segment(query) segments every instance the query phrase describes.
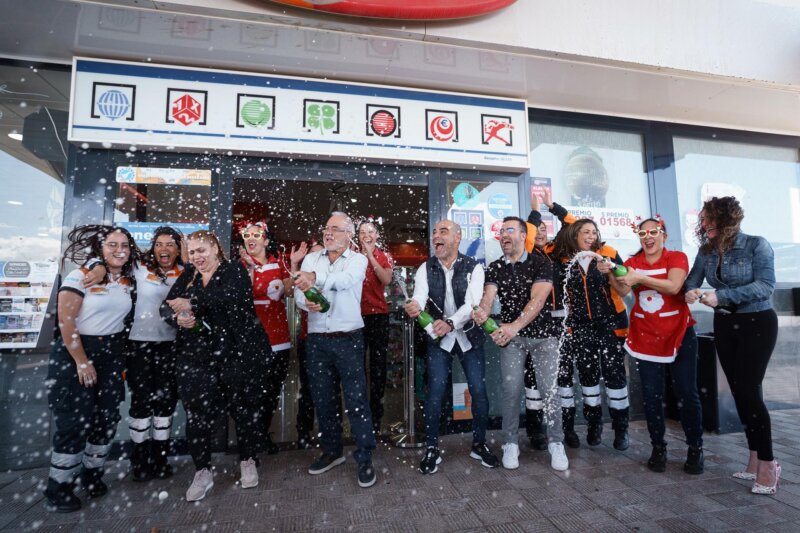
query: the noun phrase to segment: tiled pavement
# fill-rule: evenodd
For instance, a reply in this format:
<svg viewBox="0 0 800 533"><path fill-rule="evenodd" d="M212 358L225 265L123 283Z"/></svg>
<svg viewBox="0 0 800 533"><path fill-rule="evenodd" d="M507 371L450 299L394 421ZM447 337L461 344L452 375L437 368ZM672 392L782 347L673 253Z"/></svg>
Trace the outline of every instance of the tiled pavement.
<svg viewBox="0 0 800 533"><path fill-rule="evenodd" d="M720 436L706 435L706 474L689 477L680 470L686 450L680 442L680 427L674 422L669 426L670 460L666 474L653 474L643 465L650 452L644 421L632 424L632 447L624 454L611 449L608 427L603 446L568 451L572 467L565 474L551 471L547 453L524 449L518 470L486 469L468 457L470 435L454 435L444 438L445 459L436 475L424 476L417 472L420 451L404 451L383 444L374 460L379 473L378 483L370 489L358 488L353 460L321 476L310 476L305 471L317 451L289 451L264 459L260 468L261 482L257 488L243 491L235 483L237 467L234 456L215 457L216 485L204 501L189 505L182 499L193 472L187 458L176 460L177 475L168 481L139 484L124 477L127 461L110 464L110 494L73 514L56 514L46 511L41 492L47 474L45 469L0 474L0 527L17 531L181 531L416 531L425 532L448 531L660 531L683 532L706 531L800 531L800 409L773 412L775 452L783 467L782 486L775 497L750 495L750 483L732 479L729 474L742 467L747 453L742 433Z"/></svg>

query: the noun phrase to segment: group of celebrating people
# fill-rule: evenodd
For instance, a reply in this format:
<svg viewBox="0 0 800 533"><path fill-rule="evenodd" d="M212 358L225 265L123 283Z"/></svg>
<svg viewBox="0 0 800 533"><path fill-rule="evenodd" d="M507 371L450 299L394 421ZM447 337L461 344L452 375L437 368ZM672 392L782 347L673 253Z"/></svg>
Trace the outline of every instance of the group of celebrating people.
<svg viewBox="0 0 800 533"><path fill-rule="evenodd" d="M304 242L283 255L264 221L241 225L240 260L227 260L217 236L203 229L185 237L167 225L156 230L149 251L141 253L125 228L95 225L74 228L63 259L82 265L65 276L58 292L57 327L48 373L49 402L55 427L46 498L55 511L70 512L82 507L74 491L77 477L91 499L107 493L102 470L115 434L126 380L131 394L129 418L132 479L141 481L173 475L167 459L172 418L179 398L187 414L186 438L196 471L185 500L200 501L215 484L210 460L215 436L228 414L235 422L242 489L258 486L258 453L278 453L268 431L288 369L291 344L284 297L292 292L303 319L298 344L300 395L297 424L299 448L310 448L315 410L322 453L309 467L308 474L319 475L345 462L342 438L341 397L355 438L358 485L367 488L378 479L372 460L383 412L388 314L383 288L392 281L392 260L378 246L378 227L367 219L358 228L346 213L334 212L323 227L321 244L310 247ZM665 370L668 366L688 447L684 470L693 475L703 473L702 415L696 382L697 342L688 305L698 301L714 310L715 341L721 365L729 381L751 452L747 468L733 476L754 481L752 493L775 494L781 469L772 456L770 421L760 388L777 335L777 319L769 301L775 282L772 250L765 239L740 232L743 211L734 197L714 198L704 204L697 231L701 247L691 271L684 253L666 249L667 227L657 215L634 225L642 249L625 261L603 241L592 219L576 219L547 195L542 200L563 223L554 241L548 242L536 195L528 220L506 216L498 235L503 256L486 267L459 252L462 229L450 220L437 221L431 239L433 254L416 272L413 295L403 308L412 319L426 311L433 320L427 332L427 389L424 411L427 446L419 468L423 474L435 474L443 459L437 442L452 356L457 354L467 377L473 420L472 458L491 469L501 464L486 442L489 407L485 381L485 333L501 348L503 468L518 468L520 407L524 396L526 429L532 448L549 451L552 469L563 471L570 467L564 446L578 448L572 375L578 370L589 446L601 444L603 428L600 381L604 381L616 450L628 449L629 406L624 353L634 357L640 374L652 453L647 464L652 471L665 472L667 459L664 416ZM623 297L631 291L636 296L629 322ZM490 317L495 299L500 303L499 322ZM715 290L701 291L704 279Z"/></svg>

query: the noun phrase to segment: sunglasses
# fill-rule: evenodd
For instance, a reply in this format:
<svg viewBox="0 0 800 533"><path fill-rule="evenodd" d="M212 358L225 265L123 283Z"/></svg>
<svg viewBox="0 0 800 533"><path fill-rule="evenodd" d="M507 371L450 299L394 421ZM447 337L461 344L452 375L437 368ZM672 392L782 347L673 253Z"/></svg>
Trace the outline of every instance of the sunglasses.
<svg viewBox="0 0 800 533"><path fill-rule="evenodd" d="M636 233L641 240L649 235L653 237L654 237L661 233L663 231L659 228L653 228L655 229L645 230L638 230Z"/></svg>
<svg viewBox="0 0 800 533"><path fill-rule="evenodd" d="M253 238L255 239L259 239L266 235L265 234L264 232L248 232L244 231L246 232L241 232L242 237L245 239Z"/></svg>
<svg viewBox="0 0 800 533"><path fill-rule="evenodd" d="M506 234L513 235L517 230L517 228L511 227L506 227L508 228L503 228L499 229L496 233L496 235L500 236L504 234L502 233L508 233Z"/></svg>

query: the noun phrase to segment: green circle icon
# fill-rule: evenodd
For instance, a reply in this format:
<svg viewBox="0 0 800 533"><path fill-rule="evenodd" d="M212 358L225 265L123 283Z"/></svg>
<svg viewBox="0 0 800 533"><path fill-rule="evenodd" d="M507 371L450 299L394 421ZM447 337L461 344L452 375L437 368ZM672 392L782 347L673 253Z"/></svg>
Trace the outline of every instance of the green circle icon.
<svg viewBox="0 0 800 533"><path fill-rule="evenodd" d="M250 100L241 107L240 114L243 121L248 125L252 127L261 127L267 124L272 119L272 113L269 106L265 102L257 100Z"/></svg>

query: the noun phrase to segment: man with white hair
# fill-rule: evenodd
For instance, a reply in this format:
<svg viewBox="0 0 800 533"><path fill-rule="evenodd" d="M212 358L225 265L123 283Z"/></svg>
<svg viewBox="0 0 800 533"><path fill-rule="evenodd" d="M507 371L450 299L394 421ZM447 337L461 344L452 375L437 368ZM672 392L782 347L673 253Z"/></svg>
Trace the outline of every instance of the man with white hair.
<svg viewBox="0 0 800 533"><path fill-rule="evenodd" d="M309 474L321 474L345 462L343 451L341 422L338 415L339 383L343 394L352 432L357 448L353 456L358 464L358 484L365 488L376 484L376 473L372 463L372 453L376 446L367 391L364 358L363 320L360 312L362 287L367 267L367 257L350 249L350 242L354 235L354 225L349 216L341 212L333 212L323 230L323 250L308 254L303 260L300 271L293 273L296 304L302 309L308 311L308 337L306 343L306 366L314 405L317 410L323 453L309 468ZM307 300L305 293L312 289L319 291L329 302L329 308L323 312L320 304Z"/></svg>

